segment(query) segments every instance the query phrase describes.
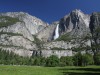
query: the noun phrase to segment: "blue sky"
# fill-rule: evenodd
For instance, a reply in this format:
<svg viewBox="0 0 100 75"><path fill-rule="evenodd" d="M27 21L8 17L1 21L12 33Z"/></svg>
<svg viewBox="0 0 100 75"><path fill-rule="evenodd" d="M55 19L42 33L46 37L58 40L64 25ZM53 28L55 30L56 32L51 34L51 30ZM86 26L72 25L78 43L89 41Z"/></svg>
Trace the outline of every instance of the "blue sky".
<svg viewBox="0 0 100 75"><path fill-rule="evenodd" d="M21 11L26 12L43 20L43 21L51 23L51 22L56 21L63 17L65 15L72 11L72 10L79 9L88 14L91 14L93 12L99 12L100 10L100 0L0 0L0 12L19 12Z"/></svg>

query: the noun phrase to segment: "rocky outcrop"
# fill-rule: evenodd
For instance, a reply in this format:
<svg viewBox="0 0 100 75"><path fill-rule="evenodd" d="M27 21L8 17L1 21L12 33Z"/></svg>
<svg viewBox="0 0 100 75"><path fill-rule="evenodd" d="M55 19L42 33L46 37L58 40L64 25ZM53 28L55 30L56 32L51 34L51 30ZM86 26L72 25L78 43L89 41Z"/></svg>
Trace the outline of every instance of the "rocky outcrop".
<svg viewBox="0 0 100 75"><path fill-rule="evenodd" d="M75 37L81 37L85 36L89 33L90 29L89 28L90 16L85 14L80 10L77 10L77 9L73 11L68 15L64 16L65 17L61 19L59 24L61 25L59 26L60 32L59 30L60 34L63 34L70 33L70 36Z"/></svg>
<svg viewBox="0 0 100 75"><path fill-rule="evenodd" d="M13 33L8 34L10 33L7 33L0 35L0 45L3 46L11 46L9 47L14 46L22 47L23 49L32 50L36 50L36 45L32 42L24 37L20 35L16 35L18 34L14 35Z"/></svg>
<svg viewBox="0 0 100 75"><path fill-rule="evenodd" d="M5 13L1 13L0 15L5 16L7 16L15 18L19 18L20 21L24 22L24 24L29 32L34 35L35 34L42 30L43 29L47 26L48 26L48 23L43 22L43 21L38 18L37 18L34 16L29 15L28 13L22 12L9 12Z"/></svg>
<svg viewBox="0 0 100 75"><path fill-rule="evenodd" d="M13 12L15 13L8 12L10 13L4 13L0 14L0 48L4 49L5 50L13 51L13 52L22 56L31 56L32 54L32 50L36 50L38 49L35 43L33 43L34 39L34 37L32 35L36 32L34 31L38 29L32 30L31 28L30 30L28 29L32 27L29 26L33 26L35 28L34 24L35 25L37 25L37 27L40 26L36 24L42 24L39 22L41 21L43 23L42 21L38 19L35 17L34 17L31 16L26 13L21 12L17 13L19 12ZM37 23L38 22L40 23L35 24L33 20L33 17L34 19ZM46 25L44 24L43 26L45 27Z"/></svg>
<svg viewBox="0 0 100 75"><path fill-rule="evenodd" d="M90 20L90 16L86 14L84 14L81 10L77 10L77 9L73 11L69 14L65 16L59 21L53 23L49 26L44 29L37 34L37 36L39 39L44 41L45 38L45 41L51 40L55 40L55 35L56 37L56 39L60 37L61 35L66 34L71 34L69 36L76 38L82 38L88 35L89 33L90 35L90 30L89 26Z"/></svg>
<svg viewBox="0 0 100 75"><path fill-rule="evenodd" d="M56 26L57 25L53 25L53 24L49 26L48 26L40 32L37 34L36 33L37 38L45 42L52 41L53 39L54 33Z"/></svg>
<svg viewBox="0 0 100 75"><path fill-rule="evenodd" d="M31 50L27 50L19 47L15 47L11 46L12 47L8 46L0 46L1 49L2 47L2 50L7 50L5 51L13 52L18 55L26 57L31 57L33 53L33 51Z"/></svg>
<svg viewBox="0 0 100 75"><path fill-rule="evenodd" d="M100 13L93 13L91 16L90 21L91 19L90 24L90 28L92 35L92 45L95 49L92 51L96 52L100 51Z"/></svg>
<svg viewBox="0 0 100 75"><path fill-rule="evenodd" d="M51 55L55 55L59 57L60 58L62 56L72 56L73 54L72 55L72 50L39 50L41 51L37 50L39 51L35 50L34 50L32 55L35 56L37 56L50 57Z"/></svg>
<svg viewBox="0 0 100 75"><path fill-rule="evenodd" d="M55 21L57 22L53 22L53 23L46 27L41 31L37 34L36 33L37 38L41 40L42 41L46 42L50 42L50 41L54 40L54 36L57 35L55 33L57 26L59 23L59 21ZM58 27L59 29L59 26Z"/></svg>
<svg viewBox="0 0 100 75"><path fill-rule="evenodd" d="M21 34L26 38L32 41L34 41L34 39L32 35L27 29L24 23L22 22L17 22L17 23L10 26L0 28L0 32L4 32L13 33Z"/></svg>
<svg viewBox="0 0 100 75"><path fill-rule="evenodd" d="M48 49L49 50L56 47L57 48L67 49L71 49L73 47L77 46L77 44L71 44L71 42L58 41L53 41L55 42L50 42L46 43L43 45L44 49Z"/></svg>

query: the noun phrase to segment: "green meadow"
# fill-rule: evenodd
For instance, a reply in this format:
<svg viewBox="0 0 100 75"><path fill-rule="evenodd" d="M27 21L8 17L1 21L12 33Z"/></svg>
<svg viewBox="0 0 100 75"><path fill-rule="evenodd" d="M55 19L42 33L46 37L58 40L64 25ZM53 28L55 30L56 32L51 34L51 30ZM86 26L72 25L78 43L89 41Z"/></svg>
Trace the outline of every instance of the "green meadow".
<svg viewBox="0 0 100 75"><path fill-rule="evenodd" d="M94 66L80 67L69 66L63 67L47 67L33 66L9 66L1 65L0 68L0 75L100 75L100 66Z"/></svg>

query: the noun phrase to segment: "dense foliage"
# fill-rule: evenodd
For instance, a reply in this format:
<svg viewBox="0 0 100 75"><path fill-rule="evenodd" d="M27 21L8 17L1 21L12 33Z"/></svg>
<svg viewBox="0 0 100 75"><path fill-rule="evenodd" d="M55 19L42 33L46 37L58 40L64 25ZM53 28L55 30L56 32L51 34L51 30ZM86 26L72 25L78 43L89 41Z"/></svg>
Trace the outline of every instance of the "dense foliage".
<svg viewBox="0 0 100 75"><path fill-rule="evenodd" d="M94 62L93 57L91 54L85 53L87 54L81 54L80 52L74 55L76 56L73 56L74 64L76 66L82 66L93 65Z"/></svg>
<svg viewBox="0 0 100 75"><path fill-rule="evenodd" d="M100 52L99 52L95 54L94 59L95 61L93 62L97 65L100 65Z"/></svg>

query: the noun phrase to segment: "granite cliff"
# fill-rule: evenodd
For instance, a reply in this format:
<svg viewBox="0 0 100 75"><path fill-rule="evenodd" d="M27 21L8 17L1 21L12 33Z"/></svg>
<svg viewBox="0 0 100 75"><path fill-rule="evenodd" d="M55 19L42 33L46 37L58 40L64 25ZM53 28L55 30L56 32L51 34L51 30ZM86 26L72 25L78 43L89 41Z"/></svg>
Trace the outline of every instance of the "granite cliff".
<svg viewBox="0 0 100 75"><path fill-rule="evenodd" d="M28 13L20 12L13 12L1 13L0 16L0 48L3 48L1 49L6 50L13 51L13 52L22 56L43 55L41 56L47 57L51 55L57 55L58 57L65 56L72 56L74 53L73 49L80 47L85 47L81 50L85 52L87 51L87 46L90 47L94 45L98 45L98 48L95 49L98 51L100 51L99 44L100 46L100 36L99 32L100 26L100 13L96 13L90 14L89 15L85 14L80 10L77 10L77 9L66 15L58 21L54 22L53 23L49 25L48 23L44 22L38 18L37 18L34 16L29 15Z"/></svg>

